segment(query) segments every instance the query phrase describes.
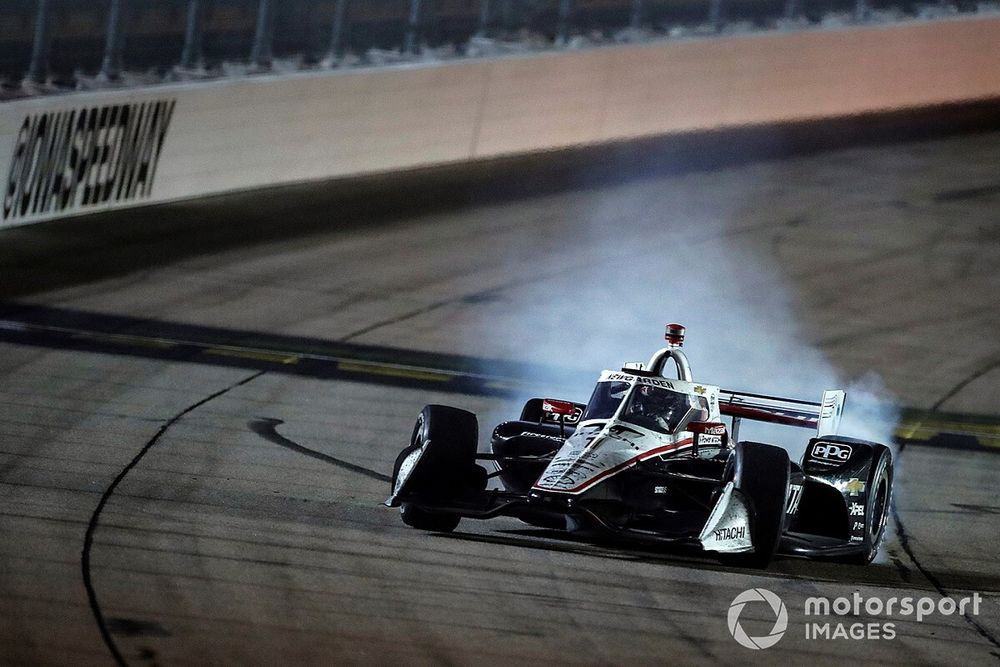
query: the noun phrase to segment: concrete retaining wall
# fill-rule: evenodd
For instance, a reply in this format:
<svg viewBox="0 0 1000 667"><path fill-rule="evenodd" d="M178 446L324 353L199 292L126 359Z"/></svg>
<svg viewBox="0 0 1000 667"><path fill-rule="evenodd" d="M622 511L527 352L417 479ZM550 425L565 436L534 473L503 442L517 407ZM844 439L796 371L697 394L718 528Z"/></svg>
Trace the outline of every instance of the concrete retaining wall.
<svg viewBox="0 0 1000 667"><path fill-rule="evenodd" d="M685 131L830 117L1000 97L1000 19L968 19L879 27L681 41L452 63L271 77L33 99L0 105L0 160L7 161L1 227L107 208L179 199L290 182L378 172Z"/></svg>

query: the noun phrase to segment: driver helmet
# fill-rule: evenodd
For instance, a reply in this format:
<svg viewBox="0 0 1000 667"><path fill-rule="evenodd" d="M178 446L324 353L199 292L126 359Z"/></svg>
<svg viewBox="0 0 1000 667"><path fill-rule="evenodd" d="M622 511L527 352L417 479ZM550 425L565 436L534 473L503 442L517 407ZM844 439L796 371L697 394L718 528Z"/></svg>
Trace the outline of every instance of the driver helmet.
<svg viewBox="0 0 1000 667"><path fill-rule="evenodd" d="M633 413L654 418L666 418L680 406L683 397L673 392L665 392L649 385L639 386L637 398L633 402Z"/></svg>

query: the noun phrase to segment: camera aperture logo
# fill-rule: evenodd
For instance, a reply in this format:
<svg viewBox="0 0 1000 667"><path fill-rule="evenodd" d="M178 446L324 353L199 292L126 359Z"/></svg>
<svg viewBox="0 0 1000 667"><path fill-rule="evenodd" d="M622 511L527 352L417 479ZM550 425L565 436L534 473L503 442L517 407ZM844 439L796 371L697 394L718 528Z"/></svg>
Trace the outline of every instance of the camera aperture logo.
<svg viewBox="0 0 1000 667"><path fill-rule="evenodd" d="M785 633L788 623L788 614L785 605L779 596L769 590L760 588L746 590L735 597L730 606L727 617L728 627L730 633L739 644L747 648L756 650L769 648L777 643ZM774 624L767 635L753 637L749 636L740 623L740 616L747 604L753 602L762 602L768 605L775 616Z"/></svg>
<svg viewBox="0 0 1000 667"><path fill-rule="evenodd" d="M804 601L805 640L891 640L897 637L895 619L900 618L918 623L935 614L944 616L959 615L968 618L979 615L982 597L978 592L963 598L942 597L938 599L930 597L895 596L886 598L875 596L864 597L857 590L849 597L845 596L832 599L821 597L810 597ZM740 593L731 603L727 617L729 633L741 646L755 650L770 648L778 643L788 628L788 614L786 606L780 597L767 589L753 588ZM764 603L774 615L774 623L769 632L761 636L750 636L739 620L746 606L751 603ZM769 613L764 611L764 621L769 620ZM757 617L758 628L761 619Z"/></svg>

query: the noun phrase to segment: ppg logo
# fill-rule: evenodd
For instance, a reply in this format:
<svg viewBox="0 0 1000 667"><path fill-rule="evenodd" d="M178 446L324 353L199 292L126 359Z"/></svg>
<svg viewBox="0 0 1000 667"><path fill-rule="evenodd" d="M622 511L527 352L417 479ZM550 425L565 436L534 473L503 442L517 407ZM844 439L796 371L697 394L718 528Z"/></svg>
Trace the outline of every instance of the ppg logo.
<svg viewBox="0 0 1000 667"><path fill-rule="evenodd" d="M811 457L814 460L823 463L839 465L847 461L850 457L853 451L851 446L845 444L827 443L819 443L813 446Z"/></svg>

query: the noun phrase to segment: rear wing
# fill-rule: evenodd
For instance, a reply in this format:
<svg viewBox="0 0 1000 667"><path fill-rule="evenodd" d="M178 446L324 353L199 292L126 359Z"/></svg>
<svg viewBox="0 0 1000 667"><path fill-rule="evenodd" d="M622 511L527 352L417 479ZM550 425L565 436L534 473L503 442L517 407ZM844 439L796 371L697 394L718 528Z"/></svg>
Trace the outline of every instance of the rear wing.
<svg viewBox="0 0 1000 667"><path fill-rule="evenodd" d="M824 390L820 403L726 390L721 390L719 394L719 402L720 414L733 417L732 439L737 441L739 425L741 418L792 426L815 429L818 436L837 434L846 399L846 393L841 390Z"/></svg>

